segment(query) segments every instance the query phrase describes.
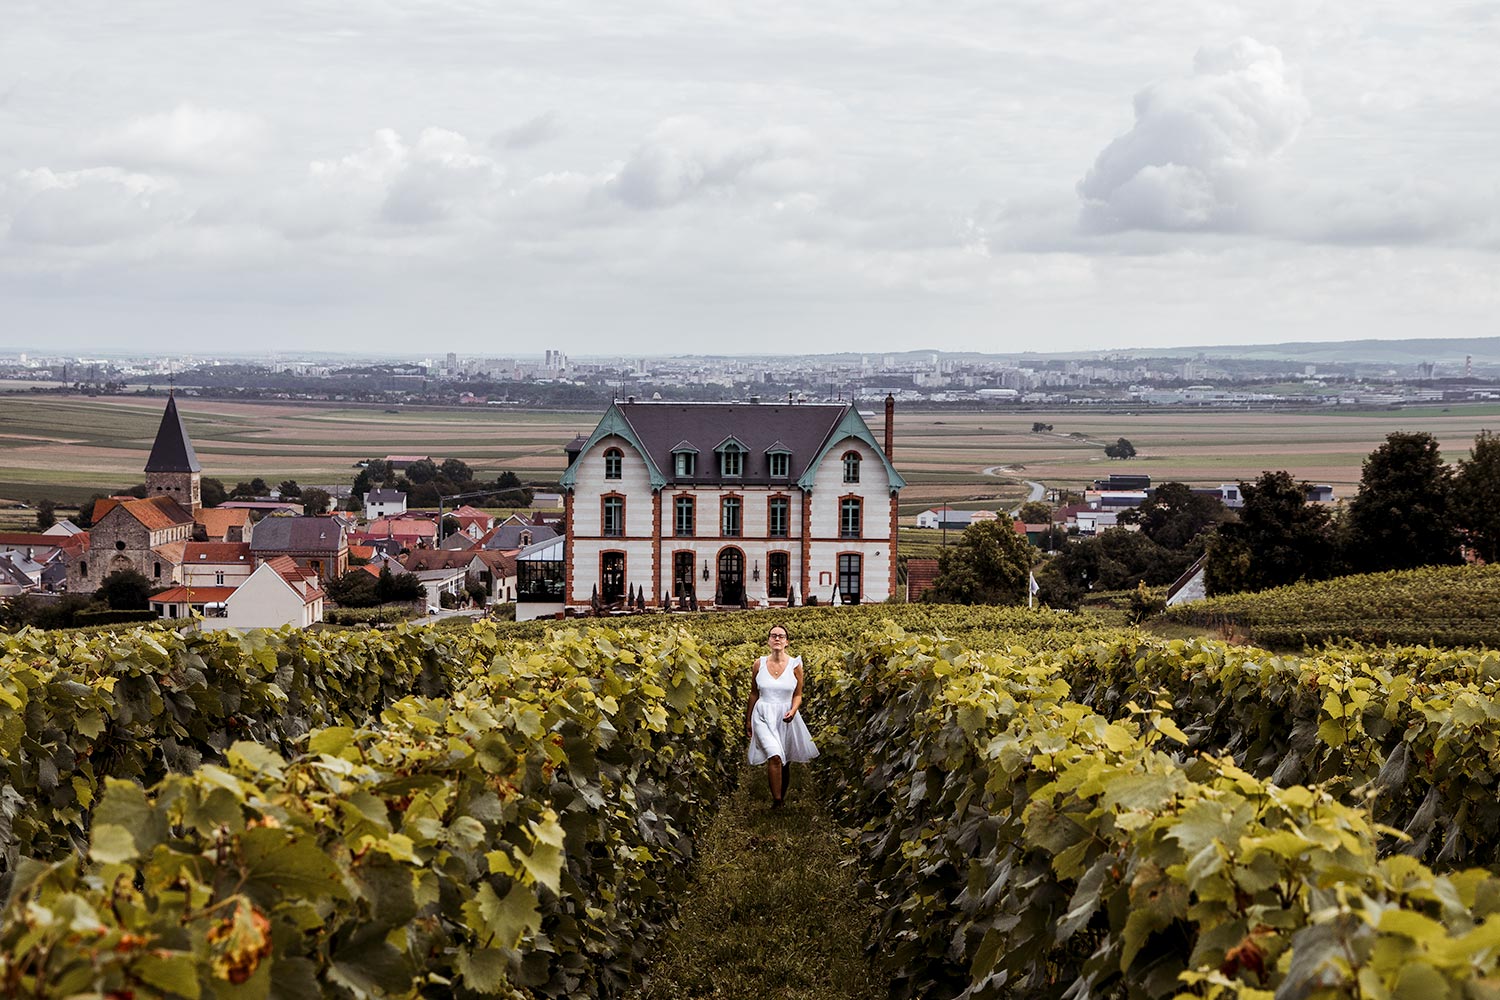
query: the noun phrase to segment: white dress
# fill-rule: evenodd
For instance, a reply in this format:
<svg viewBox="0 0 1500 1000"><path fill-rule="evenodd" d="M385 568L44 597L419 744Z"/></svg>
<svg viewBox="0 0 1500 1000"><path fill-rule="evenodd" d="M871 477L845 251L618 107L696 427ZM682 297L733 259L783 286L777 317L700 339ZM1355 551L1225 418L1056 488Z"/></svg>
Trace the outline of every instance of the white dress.
<svg viewBox="0 0 1500 1000"><path fill-rule="evenodd" d="M780 757L784 763L808 761L818 756L819 752L799 711L790 722L783 721L784 715L790 708L797 685L796 669L801 666L800 657L792 657L779 677L773 676L767 668L765 656L757 661L755 680L759 694L751 714L751 737L748 749L748 762L753 765L763 764L772 757Z"/></svg>

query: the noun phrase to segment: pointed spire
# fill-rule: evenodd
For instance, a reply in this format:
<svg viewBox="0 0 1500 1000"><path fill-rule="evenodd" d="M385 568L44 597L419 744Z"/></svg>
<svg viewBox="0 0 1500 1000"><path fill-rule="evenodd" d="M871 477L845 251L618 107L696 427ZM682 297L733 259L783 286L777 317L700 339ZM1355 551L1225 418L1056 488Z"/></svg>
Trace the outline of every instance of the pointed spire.
<svg viewBox="0 0 1500 1000"><path fill-rule="evenodd" d="M202 471L190 439L177 409L174 392L169 397L149 458L144 471L148 473L197 473Z"/></svg>

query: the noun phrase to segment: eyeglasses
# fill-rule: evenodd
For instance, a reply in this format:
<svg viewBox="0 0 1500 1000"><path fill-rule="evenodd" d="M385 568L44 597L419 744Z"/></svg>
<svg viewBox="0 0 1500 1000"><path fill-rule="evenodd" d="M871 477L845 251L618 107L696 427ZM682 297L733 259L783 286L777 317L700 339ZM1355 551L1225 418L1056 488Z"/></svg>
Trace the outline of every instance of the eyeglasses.
<svg viewBox="0 0 1500 1000"><path fill-rule="evenodd" d="M784 640L788 638L787 635L778 633L771 633L768 637L774 639L779 638Z"/></svg>

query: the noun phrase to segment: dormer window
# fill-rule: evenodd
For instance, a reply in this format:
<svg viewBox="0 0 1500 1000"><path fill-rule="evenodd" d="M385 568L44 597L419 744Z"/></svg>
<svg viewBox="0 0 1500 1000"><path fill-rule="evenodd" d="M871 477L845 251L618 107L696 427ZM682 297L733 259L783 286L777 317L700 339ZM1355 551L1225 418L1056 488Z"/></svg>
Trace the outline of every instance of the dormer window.
<svg viewBox="0 0 1500 1000"><path fill-rule="evenodd" d="M719 470L721 478L741 478L744 474L746 448L735 438L731 437L726 439L715 449L719 459Z"/></svg>
<svg viewBox="0 0 1500 1000"><path fill-rule="evenodd" d="M617 448L609 448L604 453L604 479L609 480L618 480L622 478L622 451Z"/></svg>
<svg viewBox="0 0 1500 1000"><path fill-rule="evenodd" d="M672 450L674 462L674 477L680 480L692 480L696 474L696 465L697 449L685 440L678 443Z"/></svg>
<svg viewBox="0 0 1500 1000"><path fill-rule="evenodd" d="M790 461L790 453L783 451L776 451L768 454L768 468L770 479L785 479L789 477Z"/></svg>
<svg viewBox="0 0 1500 1000"><path fill-rule="evenodd" d="M725 477L739 477L743 475L743 454L735 446L729 446L721 455L721 474Z"/></svg>
<svg viewBox="0 0 1500 1000"><path fill-rule="evenodd" d="M843 482L847 484L859 483L861 458L857 452L851 451L844 454L843 459Z"/></svg>

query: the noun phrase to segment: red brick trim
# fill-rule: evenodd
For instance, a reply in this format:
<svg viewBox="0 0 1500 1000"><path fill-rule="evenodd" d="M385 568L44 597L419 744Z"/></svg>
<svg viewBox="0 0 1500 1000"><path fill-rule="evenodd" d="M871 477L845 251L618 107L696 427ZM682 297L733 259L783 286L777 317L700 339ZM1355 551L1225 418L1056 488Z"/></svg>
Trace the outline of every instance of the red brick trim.
<svg viewBox="0 0 1500 1000"><path fill-rule="evenodd" d="M575 497L573 491L569 489L564 496L564 523L566 527L565 540L565 604L574 603L574 547L576 536L576 531L574 523L574 505Z"/></svg>
<svg viewBox="0 0 1500 1000"><path fill-rule="evenodd" d="M890 594L893 598L896 594L898 563L897 552L899 541L898 523L899 511L898 496L893 492L890 499L889 567L889 588Z"/></svg>
<svg viewBox="0 0 1500 1000"><path fill-rule="evenodd" d="M811 517L812 495L811 490L802 490L802 524L800 552L801 574L801 598L805 602L811 584L810 549L812 540L811 535Z"/></svg>
<svg viewBox="0 0 1500 1000"><path fill-rule="evenodd" d="M662 491L653 489L652 565L652 594L647 603L653 607L659 607L662 598L661 575L662 519Z"/></svg>

